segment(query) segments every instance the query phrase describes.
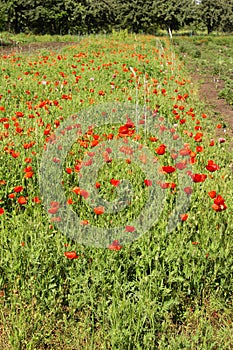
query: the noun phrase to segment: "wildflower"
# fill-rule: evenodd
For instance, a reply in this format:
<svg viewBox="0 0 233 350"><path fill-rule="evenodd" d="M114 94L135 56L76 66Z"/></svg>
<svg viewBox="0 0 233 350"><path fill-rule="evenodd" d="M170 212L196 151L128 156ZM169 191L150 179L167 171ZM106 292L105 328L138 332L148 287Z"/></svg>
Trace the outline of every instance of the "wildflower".
<svg viewBox="0 0 233 350"><path fill-rule="evenodd" d="M203 134L199 132L195 134L197 135L194 136L194 140L197 142L201 142L202 140Z"/></svg>
<svg viewBox="0 0 233 350"><path fill-rule="evenodd" d="M176 168L180 170L182 170L186 168L186 163L184 162L179 162L175 164Z"/></svg>
<svg viewBox="0 0 233 350"><path fill-rule="evenodd" d="M31 200L35 203L40 203L41 201L38 196L35 197Z"/></svg>
<svg viewBox="0 0 233 350"><path fill-rule="evenodd" d="M166 150L166 146L163 144L162 144L154 151L159 155L163 155L164 154Z"/></svg>
<svg viewBox="0 0 233 350"><path fill-rule="evenodd" d="M30 172L26 172L24 176L26 178L30 178L34 175L33 171L28 171Z"/></svg>
<svg viewBox="0 0 233 350"><path fill-rule="evenodd" d="M81 189L80 191L80 195L86 199L88 198L89 194L86 190Z"/></svg>
<svg viewBox="0 0 233 350"><path fill-rule="evenodd" d="M118 240L114 240L113 243L108 246L108 249L118 251L124 247L120 245Z"/></svg>
<svg viewBox="0 0 233 350"><path fill-rule="evenodd" d="M169 174L175 171L177 169L175 167L171 166L162 166L162 169L164 172Z"/></svg>
<svg viewBox="0 0 233 350"><path fill-rule="evenodd" d="M27 199L25 197L21 196L18 198L18 203L22 205L27 204Z"/></svg>
<svg viewBox="0 0 233 350"><path fill-rule="evenodd" d="M182 221L186 221L188 218L188 214L180 214L180 217Z"/></svg>
<svg viewBox="0 0 233 350"><path fill-rule="evenodd" d="M220 212L227 209L227 206L226 206L224 198L220 195L218 195L214 200L214 205L213 203L212 207L216 212Z"/></svg>
<svg viewBox="0 0 233 350"><path fill-rule="evenodd" d="M208 160L208 165L206 167L207 170L211 172L213 172L220 169L220 167L216 164L212 161L214 160Z"/></svg>
<svg viewBox="0 0 233 350"><path fill-rule="evenodd" d="M95 207L94 210L94 212L96 215L100 215L104 213L104 207L102 206L98 206L100 207Z"/></svg>
<svg viewBox="0 0 233 350"><path fill-rule="evenodd" d="M208 192L209 197L213 199L216 197L216 191L212 191Z"/></svg>
<svg viewBox="0 0 233 350"><path fill-rule="evenodd" d="M24 113L22 112L15 112L16 116L19 117L23 117L24 115Z"/></svg>
<svg viewBox="0 0 233 350"><path fill-rule="evenodd" d="M23 191L23 187L21 186L16 186L13 191L17 193L21 193L19 192Z"/></svg>
<svg viewBox="0 0 233 350"><path fill-rule="evenodd" d="M144 183L148 188L148 186L152 186L152 181L147 179L146 180L145 178Z"/></svg>
<svg viewBox="0 0 233 350"><path fill-rule="evenodd" d="M211 139L209 145L210 146L214 146L215 144L215 143L214 139Z"/></svg>
<svg viewBox="0 0 233 350"><path fill-rule="evenodd" d="M112 178L110 181L111 184L116 187L120 184L120 180L115 180L117 179Z"/></svg>
<svg viewBox="0 0 233 350"><path fill-rule="evenodd" d="M89 224L88 220L81 220L80 223L80 225L88 225Z"/></svg>
<svg viewBox="0 0 233 350"><path fill-rule="evenodd" d="M134 232L135 231L135 227L134 226L130 226L128 224L125 228L126 231L129 232Z"/></svg>
<svg viewBox="0 0 233 350"><path fill-rule="evenodd" d="M204 182L206 180L207 176L206 174L192 174L191 176L193 180L193 182Z"/></svg>
<svg viewBox="0 0 233 350"><path fill-rule="evenodd" d="M69 259L73 260L74 259L78 259L79 258L79 254L78 256L75 251L72 251L68 252L64 252L64 256L68 258Z"/></svg>

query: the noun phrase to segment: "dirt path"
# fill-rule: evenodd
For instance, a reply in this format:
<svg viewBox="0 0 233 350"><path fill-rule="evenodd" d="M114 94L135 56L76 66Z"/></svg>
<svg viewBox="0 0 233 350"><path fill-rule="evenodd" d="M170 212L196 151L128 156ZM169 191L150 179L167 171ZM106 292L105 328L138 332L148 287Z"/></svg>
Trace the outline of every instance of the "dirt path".
<svg viewBox="0 0 233 350"><path fill-rule="evenodd" d="M31 43L23 45L11 45L7 46L3 45L2 47L0 44L0 55L12 54L13 52L18 53L25 52L27 53L34 52L38 51L42 49L48 49L53 51L57 51L66 46L78 45L78 42L39 42L37 43Z"/></svg>
<svg viewBox="0 0 233 350"><path fill-rule="evenodd" d="M227 104L226 100L218 98L218 94L224 86L224 82L212 76L208 75L201 75L197 73L193 73L192 78L193 82L199 86L199 93L200 99L204 101L216 114L218 114L229 127L228 129L228 133L231 137L233 134L233 110L231 106Z"/></svg>

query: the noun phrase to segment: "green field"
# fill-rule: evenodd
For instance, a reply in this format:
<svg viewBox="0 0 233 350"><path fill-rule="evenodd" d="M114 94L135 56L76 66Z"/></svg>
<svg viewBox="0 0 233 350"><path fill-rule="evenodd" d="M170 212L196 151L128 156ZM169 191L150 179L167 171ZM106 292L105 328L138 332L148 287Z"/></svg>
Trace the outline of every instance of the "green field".
<svg viewBox="0 0 233 350"><path fill-rule="evenodd" d="M189 70L191 64L220 75L228 88L233 38L229 37L206 37L174 38L173 44L165 37L130 35L125 31L109 35L72 38L57 38L56 42L69 41L74 43L60 48L47 47L22 49L25 44L33 43L25 36L19 37L18 44L9 51L1 52L0 128L0 321L0 349L26 350L33 349L108 349L121 350L178 349L233 349L232 298L233 287L232 198L232 138L229 126L221 116L213 119L214 113L198 96L197 86L193 84ZM227 92L227 100L232 105L232 99ZM210 64L208 53L213 59Z"/></svg>

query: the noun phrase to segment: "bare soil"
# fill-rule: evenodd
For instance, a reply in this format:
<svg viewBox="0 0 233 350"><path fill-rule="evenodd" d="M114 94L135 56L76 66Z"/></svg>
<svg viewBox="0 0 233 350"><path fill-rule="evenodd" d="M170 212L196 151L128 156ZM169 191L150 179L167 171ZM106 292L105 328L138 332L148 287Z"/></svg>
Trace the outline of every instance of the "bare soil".
<svg viewBox="0 0 233 350"><path fill-rule="evenodd" d="M66 46L78 45L77 44L77 42L39 42L37 43L32 43L21 45L0 45L0 55L4 55L11 54L14 52L16 53L27 52L29 53L38 51L42 49L47 49L53 51L58 51L62 48Z"/></svg>
<svg viewBox="0 0 233 350"><path fill-rule="evenodd" d="M203 75L195 72L192 76L193 82L199 86L199 95L200 99L204 101L214 112L217 115L229 126L228 134L233 135L233 110L231 106L227 103L225 99L218 98L218 93L223 89L224 85L224 81L220 80L216 77L207 74Z"/></svg>

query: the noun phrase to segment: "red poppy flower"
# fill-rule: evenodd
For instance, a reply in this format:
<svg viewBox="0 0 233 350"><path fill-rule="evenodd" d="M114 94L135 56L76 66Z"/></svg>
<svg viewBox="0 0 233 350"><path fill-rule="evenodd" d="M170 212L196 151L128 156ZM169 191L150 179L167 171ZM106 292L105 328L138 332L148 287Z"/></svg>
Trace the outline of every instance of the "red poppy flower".
<svg viewBox="0 0 233 350"><path fill-rule="evenodd" d="M224 198L220 195L218 195L214 200L214 205L213 203L212 207L216 212L220 212L227 209L227 206L226 206Z"/></svg>
<svg viewBox="0 0 233 350"><path fill-rule="evenodd" d="M18 198L18 203L22 205L26 204L27 203L27 199L25 197L21 196Z"/></svg>
<svg viewBox="0 0 233 350"><path fill-rule="evenodd" d="M210 160L209 159L208 164L206 167L207 170L211 172L213 172L220 169L220 167L216 164L212 161L214 160Z"/></svg>
<svg viewBox="0 0 233 350"><path fill-rule="evenodd" d="M100 215L104 213L104 207L102 206L98 206L100 207L95 207L94 210L94 212L96 215Z"/></svg>
<svg viewBox="0 0 233 350"><path fill-rule="evenodd" d="M4 210L3 208L0 208L0 215L3 215L5 211Z"/></svg>
<svg viewBox="0 0 233 350"><path fill-rule="evenodd" d="M145 179L144 182L147 187L150 186L152 186L152 181L147 179Z"/></svg>
<svg viewBox="0 0 233 350"><path fill-rule="evenodd" d="M80 188L78 187L74 187L72 190L72 192L76 193L74 194L80 195Z"/></svg>
<svg viewBox="0 0 233 350"><path fill-rule="evenodd" d="M59 208L59 206L55 207L53 207L49 209L48 208L48 213L52 214L56 214Z"/></svg>
<svg viewBox="0 0 233 350"><path fill-rule="evenodd" d="M194 140L197 142L201 142L202 140L203 134L199 132L195 134L197 135L194 136Z"/></svg>
<svg viewBox="0 0 233 350"><path fill-rule="evenodd" d="M73 259L78 259L79 258L79 254L78 256L75 251L72 251L68 252L64 252L65 257L67 257L67 258L72 260Z"/></svg>
<svg viewBox="0 0 233 350"><path fill-rule="evenodd" d="M188 156L191 152L191 150L187 148L184 148L179 150L179 154L183 156Z"/></svg>
<svg viewBox="0 0 233 350"><path fill-rule="evenodd" d="M216 197L216 191L212 191L208 192L209 197L213 199Z"/></svg>
<svg viewBox="0 0 233 350"><path fill-rule="evenodd" d="M163 155L166 151L166 146L163 144L161 144L156 150L155 148L155 152L159 155Z"/></svg>
<svg viewBox="0 0 233 350"><path fill-rule="evenodd" d="M25 168L24 171L24 172L28 172L32 171L32 166L29 166Z"/></svg>
<svg viewBox="0 0 233 350"><path fill-rule="evenodd" d="M24 115L24 113L22 112L17 112L15 113L17 117L23 117Z"/></svg>
<svg viewBox="0 0 233 350"><path fill-rule="evenodd" d="M80 220L80 225L88 225L89 224L88 220L82 220L81 222Z"/></svg>
<svg viewBox="0 0 233 350"><path fill-rule="evenodd" d="M177 185L176 184L172 182L173 183L169 183L169 187L172 189L174 189Z"/></svg>
<svg viewBox="0 0 233 350"><path fill-rule="evenodd" d="M151 137L148 139L152 142L154 142L158 141L158 138L157 137Z"/></svg>
<svg viewBox="0 0 233 350"><path fill-rule="evenodd" d="M126 231L129 232L134 232L135 231L135 227L134 226L130 226L128 224L125 228Z"/></svg>
<svg viewBox="0 0 233 350"><path fill-rule="evenodd" d="M13 191L17 193L20 193L23 189L23 187L21 186L16 186Z"/></svg>
<svg viewBox="0 0 233 350"><path fill-rule="evenodd" d="M95 186L97 189L100 188L101 184L98 182L96 182Z"/></svg>
<svg viewBox="0 0 233 350"><path fill-rule="evenodd" d="M120 245L118 240L114 240L113 243L108 246L108 249L118 251L124 247Z"/></svg>
<svg viewBox="0 0 233 350"><path fill-rule="evenodd" d="M55 201L54 202L50 202L50 209L47 211L51 214L55 214L58 210L60 206L60 203Z"/></svg>
<svg viewBox="0 0 233 350"><path fill-rule="evenodd" d="M81 189L80 191L80 195L86 199L88 198L89 194L86 190Z"/></svg>
<svg viewBox="0 0 233 350"><path fill-rule="evenodd" d="M197 182L196 183L200 182L204 182L206 180L207 176L206 174L192 174L191 176L193 180L193 182Z"/></svg>
<svg viewBox="0 0 233 350"><path fill-rule="evenodd" d="M175 167L171 166L162 166L162 169L164 172L169 174L174 172L176 169Z"/></svg>
<svg viewBox="0 0 233 350"><path fill-rule="evenodd" d="M72 169L70 168L66 168L66 172L69 174L73 173L72 172Z"/></svg>
<svg viewBox="0 0 233 350"><path fill-rule="evenodd" d="M13 158L18 158L20 156L20 152L17 152L13 151L12 150L11 155Z"/></svg>
<svg viewBox="0 0 233 350"><path fill-rule="evenodd" d="M196 148L196 152L201 153L199 152L203 152L204 148L201 146L197 146Z"/></svg>
<svg viewBox="0 0 233 350"><path fill-rule="evenodd" d="M30 178L34 175L33 171L28 171L30 172L26 172L24 176L26 178Z"/></svg>
<svg viewBox="0 0 233 350"><path fill-rule="evenodd" d="M219 195L214 199L214 203L218 205L224 204L225 200L224 199L221 195Z"/></svg>
<svg viewBox="0 0 233 350"><path fill-rule="evenodd" d="M35 203L40 203L41 201L38 196L35 197L31 200Z"/></svg>
<svg viewBox="0 0 233 350"><path fill-rule="evenodd" d="M118 131L119 136L122 137L132 136L135 132L134 128L134 124L132 123L127 123L124 125L120 126L119 130Z"/></svg>
<svg viewBox="0 0 233 350"><path fill-rule="evenodd" d="M117 179L112 178L110 181L111 184L116 187L120 184L120 180L115 180Z"/></svg>
<svg viewBox="0 0 233 350"><path fill-rule="evenodd" d="M177 169L182 170L186 168L186 163L184 162L178 162L180 163L176 163L175 165Z"/></svg>
<svg viewBox="0 0 233 350"><path fill-rule="evenodd" d="M212 138L209 144L209 146L214 146L215 144L215 142Z"/></svg>
<svg viewBox="0 0 233 350"><path fill-rule="evenodd" d="M169 188L169 183L167 182L165 183L159 183L159 184L162 189L166 189Z"/></svg>
<svg viewBox="0 0 233 350"><path fill-rule="evenodd" d="M182 221L186 221L188 218L188 214L180 214L180 217Z"/></svg>
<svg viewBox="0 0 233 350"><path fill-rule="evenodd" d="M120 152L130 155L134 153L134 151L131 147L127 146L123 146L119 149L120 151Z"/></svg>

